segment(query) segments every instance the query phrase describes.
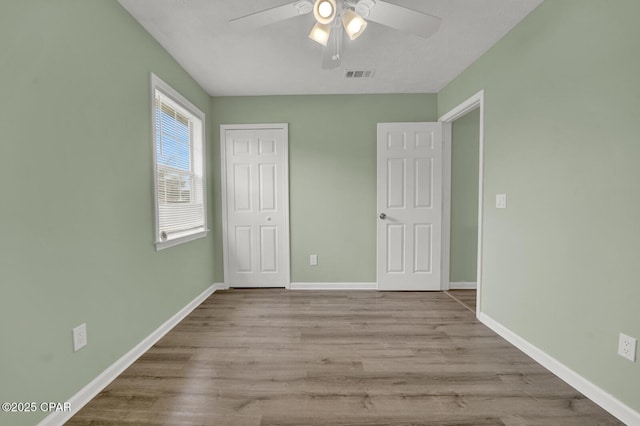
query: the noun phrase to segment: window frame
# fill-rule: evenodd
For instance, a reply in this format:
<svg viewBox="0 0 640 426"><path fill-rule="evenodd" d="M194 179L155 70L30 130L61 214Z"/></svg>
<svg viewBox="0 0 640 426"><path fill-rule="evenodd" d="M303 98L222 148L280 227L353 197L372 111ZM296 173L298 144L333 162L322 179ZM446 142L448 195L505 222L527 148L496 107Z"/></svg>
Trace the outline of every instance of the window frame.
<svg viewBox="0 0 640 426"><path fill-rule="evenodd" d="M152 144L153 162L152 166L153 170L153 178L152 187L154 198L154 243L156 251L179 245L187 242L206 237L209 231L208 226L207 186L206 147L206 127L205 114L188 100L168 84L153 73L150 74L151 88L150 99ZM202 152L202 195L204 220L202 228L198 228L193 231L186 231L169 240L163 241L160 239L160 235L158 179L158 159L156 135L156 91L160 92L163 96L176 103L179 108L187 112L201 121L201 129L200 133ZM193 143L190 143L190 148L193 149Z"/></svg>

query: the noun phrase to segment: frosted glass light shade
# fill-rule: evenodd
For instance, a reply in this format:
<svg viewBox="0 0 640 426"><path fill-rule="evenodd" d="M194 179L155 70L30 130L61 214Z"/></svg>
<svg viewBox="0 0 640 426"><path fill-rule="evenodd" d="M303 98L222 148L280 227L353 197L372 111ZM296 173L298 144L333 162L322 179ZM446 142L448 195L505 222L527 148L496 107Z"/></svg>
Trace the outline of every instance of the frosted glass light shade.
<svg viewBox="0 0 640 426"><path fill-rule="evenodd" d="M324 24L316 23L309 34L309 38L322 45L327 46L328 41L331 29L329 25Z"/></svg>
<svg viewBox="0 0 640 426"><path fill-rule="evenodd" d="M342 18L343 25L347 34L351 40L354 40L360 36L365 30L368 22L359 15L350 9L346 9L343 13Z"/></svg>
<svg viewBox="0 0 640 426"><path fill-rule="evenodd" d="M328 24L332 22L336 15L337 7L336 0L316 0L313 10L314 16L318 23L323 24Z"/></svg>

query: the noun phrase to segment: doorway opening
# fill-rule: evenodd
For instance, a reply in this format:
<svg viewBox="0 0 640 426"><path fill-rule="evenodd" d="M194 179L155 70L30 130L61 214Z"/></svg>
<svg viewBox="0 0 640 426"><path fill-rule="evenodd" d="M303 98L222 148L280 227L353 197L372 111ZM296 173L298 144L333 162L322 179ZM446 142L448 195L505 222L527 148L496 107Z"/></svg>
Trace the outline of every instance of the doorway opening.
<svg viewBox="0 0 640 426"><path fill-rule="evenodd" d="M454 128L452 136L447 139L453 146L457 132L460 139L474 139L474 126L477 130L477 154L466 152L460 152L462 170L454 170L451 162L457 152L449 147L452 153L444 164L445 174L452 177L444 190L451 202L445 204L445 216L451 218L450 225L445 227L443 237L446 242L444 246L451 248L443 253L443 267L450 272L450 283L446 283L450 296L479 315L482 310L482 263L483 197L484 107L484 92L480 91L440 117L439 121L449 126L459 125L459 133ZM469 209L477 211L477 226L474 230L470 224L472 220L467 213ZM464 171L464 162L470 159L465 157L476 158L477 166ZM475 281L467 281L473 274L473 264L469 259L475 252ZM477 185L477 191L472 191L469 187L469 180ZM458 177L456 190L460 192L453 194L452 189ZM478 193L475 202L470 199L470 194ZM463 150L468 147L455 147ZM475 235L475 241L469 241L470 236L472 240ZM475 250L469 246L475 244ZM475 287L475 302L473 299Z"/></svg>

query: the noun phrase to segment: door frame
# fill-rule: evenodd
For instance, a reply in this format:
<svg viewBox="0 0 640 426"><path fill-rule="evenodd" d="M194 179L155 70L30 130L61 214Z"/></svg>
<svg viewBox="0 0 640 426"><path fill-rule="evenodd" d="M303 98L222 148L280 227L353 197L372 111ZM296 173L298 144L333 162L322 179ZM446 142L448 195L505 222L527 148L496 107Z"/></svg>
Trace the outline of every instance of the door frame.
<svg viewBox="0 0 640 426"><path fill-rule="evenodd" d="M478 230L477 253L477 277L476 316L478 317L482 312L481 306L482 274L483 220L484 145L484 89L476 93L441 116L438 121L443 122L450 129L452 122L472 111L479 108L479 159L478 194ZM445 160L443 166L443 174L449 178L443 181L443 191L449 202L443 204L445 210L442 216L447 218L447 224L443 224L442 238L447 241L443 246L450 247L450 217L451 213L450 209L451 189L451 143L452 141L449 129L449 137L444 139L444 143L448 145L446 151L450 152ZM442 258L442 266L446 273L446 282L444 273L443 278L442 288L449 290L449 282L450 254L448 249L443 251Z"/></svg>
<svg viewBox="0 0 640 426"><path fill-rule="evenodd" d="M226 130L259 130L263 129L274 130L282 130L285 138L283 172L285 177L283 198L284 206L284 220L285 224L282 237L285 239L285 253L281 253L281 257L285 264L285 288L289 289L291 284L290 269L290 238L289 234L290 230L289 209L289 163L288 154L289 148L288 123L264 123L260 124L226 124L220 125L220 150L221 172L221 195L223 251L223 264L225 281L230 276L229 271L228 230L227 203L226 136ZM230 283L224 283L228 287Z"/></svg>

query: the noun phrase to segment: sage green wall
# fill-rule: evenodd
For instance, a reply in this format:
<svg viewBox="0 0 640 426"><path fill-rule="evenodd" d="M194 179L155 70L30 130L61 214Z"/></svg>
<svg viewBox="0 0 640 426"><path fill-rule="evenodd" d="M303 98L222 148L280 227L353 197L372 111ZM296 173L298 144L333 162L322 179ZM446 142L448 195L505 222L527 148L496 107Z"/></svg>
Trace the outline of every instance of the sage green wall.
<svg viewBox="0 0 640 426"><path fill-rule="evenodd" d="M0 130L0 179L3 183L3 197L0 209L0 401L65 401L213 283L213 236L156 253L153 242L152 159L149 74L152 70L208 114L210 98L118 3L112 0L4 0L0 17ZM33 425L45 416L41 414L0 414L0 424ZM85 322L88 328L88 346L75 353L72 349L71 328Z"/></svg>
<svg viewBox="0 0 640 426"><path fill-rule="evenodd" d="M638 253L640 206L640 153L638 112L640 108L640 57L637 53L640 46L640 2L633 0L611 2L599 0L555 0L545 2L437 96L440 115L483 88L485 92L485 177L482 297L482 311L632 408L640 412L640 366L616 355L619 331L640 339L640 294ZM494 206L495 193L507 193L508 209L496 210Z"/></svg>
<svg viewBox="0 0 640 426"><path fill-rule="evenodd" d="M451 169L451 216L450 261L450 282L475 282L477 278L478 201L478 167L479 145L479 108L452 122Z"/></svg>
<svg viewBox="0 0 640 426"><path fill-rule="evenodd" d="M436 121L437 97L433 94L390 95L267 96L263 97L213 97L212 102L212 150L215 164L220 162L219 124L282 122L289 123L289 153L291 278L292 282L376 282L376 126L378 122L413 121ZM218 175L213 184L213 195L216 204L214 234L221 235L220 180ZM219 255L216 259L216 281L223 281L222 259ZM309 254L318 254L318 266L309 266ZM215 251L222 252L222 239L217 237Z"/></svg>

